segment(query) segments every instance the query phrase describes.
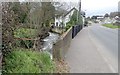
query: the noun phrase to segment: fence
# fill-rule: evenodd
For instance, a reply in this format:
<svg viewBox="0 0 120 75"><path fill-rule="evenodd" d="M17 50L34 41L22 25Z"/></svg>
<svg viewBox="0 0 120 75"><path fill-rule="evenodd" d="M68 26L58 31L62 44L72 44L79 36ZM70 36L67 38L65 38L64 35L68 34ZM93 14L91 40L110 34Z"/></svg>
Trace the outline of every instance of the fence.
<svg viewBox="0 0 120 75"><path fill-rule="evenodd" d="M72 28L72 37L73 39L82 28L82 25L74 25Z"/></svg>

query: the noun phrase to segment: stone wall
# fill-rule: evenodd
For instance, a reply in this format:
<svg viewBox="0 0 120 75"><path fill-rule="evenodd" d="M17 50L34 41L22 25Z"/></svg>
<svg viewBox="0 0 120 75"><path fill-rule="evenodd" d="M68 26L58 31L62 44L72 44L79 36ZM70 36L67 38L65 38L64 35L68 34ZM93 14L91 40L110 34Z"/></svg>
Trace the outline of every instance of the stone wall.
<svg viewBox="0 0 120 75"><path fill-rule="evenodd" d="M53 45L53 58L59 60L64 59L67 52L70 46L70 45L72 38L72 26L70 29L65 32L65 33L61 35L59 40Z"/></svg>

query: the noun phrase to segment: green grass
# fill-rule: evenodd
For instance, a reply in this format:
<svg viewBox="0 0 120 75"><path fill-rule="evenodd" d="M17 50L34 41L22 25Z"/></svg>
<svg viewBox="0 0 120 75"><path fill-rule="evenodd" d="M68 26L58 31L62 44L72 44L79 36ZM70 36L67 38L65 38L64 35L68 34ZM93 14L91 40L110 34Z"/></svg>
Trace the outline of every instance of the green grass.
<svg viewBox="0 0 120 75"><path fill-rule="evenodd" d="M19 28L21 29L17 29L14 33L14 37L19 38L34 38L36 33L36 30L35 29L23 28Z"/></svg>
<svg viewBox="0 0 120 75"><path fill-rule="evenodd" d="M115 25L111 24L103 24L103 26L114 29L116 28L120 28L120 26Z"/></svg>
<svg viewBox="0 0 120 75"><path fill-rule="evenodd" d="M53 73L55 69L55 66L53 61L52 61L47 53L48 52L43 52L29 51L26 49L16 49L14 50L5 57L4 56L5 60L5 65L3 67L3 73Z"/></svg>

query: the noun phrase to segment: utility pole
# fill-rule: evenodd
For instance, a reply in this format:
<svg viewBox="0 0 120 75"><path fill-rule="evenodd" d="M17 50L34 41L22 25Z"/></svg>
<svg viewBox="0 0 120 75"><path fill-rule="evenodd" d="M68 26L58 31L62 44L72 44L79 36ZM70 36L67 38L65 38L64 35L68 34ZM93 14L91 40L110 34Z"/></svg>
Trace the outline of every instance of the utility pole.
<svg viewBox="0 0 120 75"><path fill-rule="evenodd" d="M79 15L82 15L80 14L81 10L81 0L79 0L78 5L79 6L77 14L77 22L79 22Z"/></svg>
<svg viewBox="0 0 120 75"><path fill-rule="evenodd" d="M79 2L79 13L81 10L81 0Z"/></svg>

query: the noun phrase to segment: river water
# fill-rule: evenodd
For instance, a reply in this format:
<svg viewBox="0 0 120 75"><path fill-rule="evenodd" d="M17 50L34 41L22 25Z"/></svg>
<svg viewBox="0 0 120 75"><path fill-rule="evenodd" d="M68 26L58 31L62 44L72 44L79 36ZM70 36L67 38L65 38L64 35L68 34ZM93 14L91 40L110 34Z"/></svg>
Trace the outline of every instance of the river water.
<svg viewBox="0 0 120 75"><path fill-rule="evenodd" d="M50 54L51 60L53 58L52 55L52 48L54 43L56 43L59 38L59 34L49 32L49 36L42 40L44 41L42 50L47 51L48 51L48 53Z"/></svg>

